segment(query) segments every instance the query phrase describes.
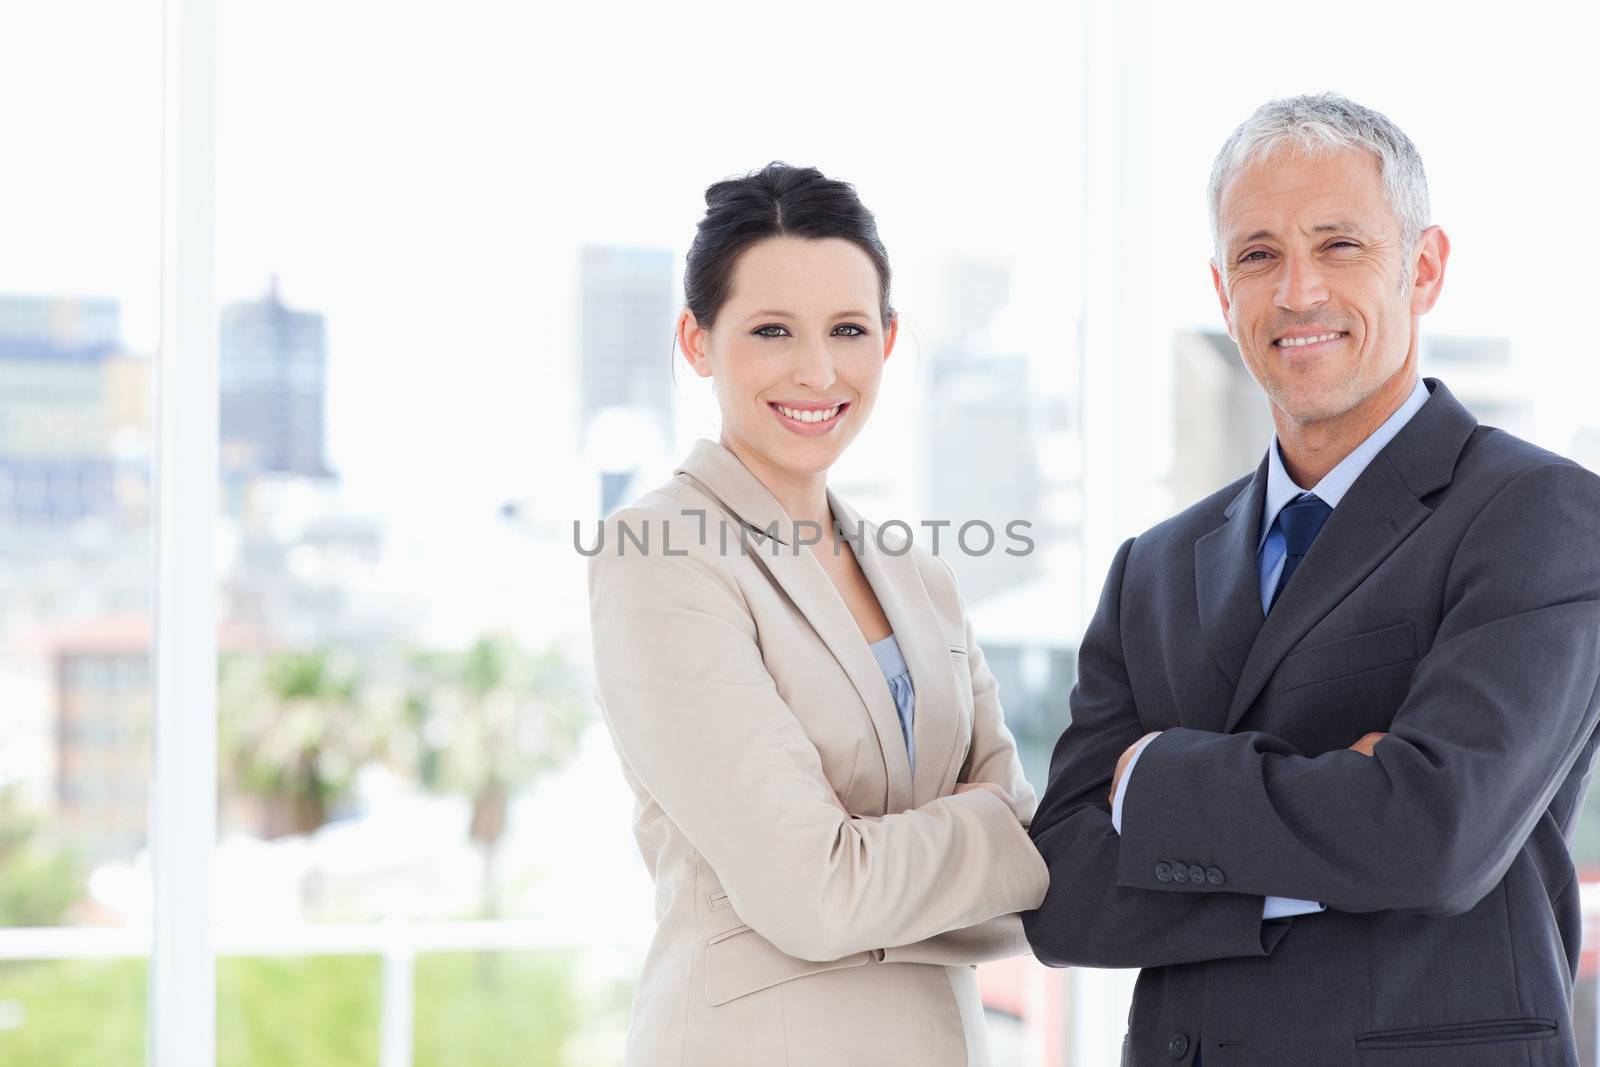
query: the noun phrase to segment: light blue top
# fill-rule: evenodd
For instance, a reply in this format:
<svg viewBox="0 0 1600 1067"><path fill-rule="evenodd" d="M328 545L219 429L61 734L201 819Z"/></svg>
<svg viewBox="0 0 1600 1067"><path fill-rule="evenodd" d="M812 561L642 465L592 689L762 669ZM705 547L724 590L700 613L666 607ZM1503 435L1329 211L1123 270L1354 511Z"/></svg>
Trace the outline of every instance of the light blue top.
<svg viewBox="0 0 1600 1067"><path fill-rule="evenodd" d="M898 714L906 747L911 770L915 772L915 751L913 727L913 716L915 697L911 674L893 633L869 646L888 683Z"/></svg>
<svg viewBox="0 0 1600 1067"><path fill-rule="evenodd" d="M1267 480L1258 543L1258 568L1260 595L1265 615L1283 568L1286 554L1286 541L1282 529L1275 523L1279 512L1288 504L1306 492L1313 493L1332 509L1336 509L1346 492L1375 457L1400 431L1426 402L1431 394L1420 378L1405 402L1377 429L1309 490L1297 485L1284 467L1276 436L1269 450Z"/></svg>
<svg viewBox="0 0 1600 1067"><path fill-rule="evenodd" d="M1276 521L1279 511L1302 494L1312 492L1332 509L1336 507L1366 467L1426 403L1431 394L1420 377L1412 392L1400 407L1378 428L1311 489L1304 489L1296 484L1283 465L1276 435L1269 449L1267 477L1258 545L1258 578L1263 614L1267 612L1286 558L1286 538ZM1321 903L1273 896L1265 898L1264 919L1275 919L1326 909ZM1113 803L1112 819L1114 829L1120 834L1122 804L1131 775L1146 746L1138 748L1123 771Z"/></svg>

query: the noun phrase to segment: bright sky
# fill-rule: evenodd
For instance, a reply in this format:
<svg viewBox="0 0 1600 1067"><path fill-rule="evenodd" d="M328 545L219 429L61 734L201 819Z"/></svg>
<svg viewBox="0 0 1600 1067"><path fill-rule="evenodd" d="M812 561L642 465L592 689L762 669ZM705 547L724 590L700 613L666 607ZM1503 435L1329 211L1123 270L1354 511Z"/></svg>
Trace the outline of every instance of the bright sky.
<svg viewBox="0 0 1600 1067"><path fill-rule="evenodd" d="M1109 268L1080 259L1083 20L1073 5L992 4L942 13L926 5L808 4L803 11L744 3L591 5L221 2L218 290L225 299L256 294L275 272L288 301L329 315L331 456L356 501L420 532L417 553L491 519L492 503L541 486L552 515L578 514L587 485L560 483L575 444L576 248L591 241L685 248L708 182L779 157L855 181L880 218L912 338L939 333L942 265L961 257L1014 263L1017 295L1003 325L1005 342L1070 381L1076 353L1081 273ZM1580 318L1593 299L1596 80L1593 7L1553 3L1490 7L1348 3L1311 7L1259 2L1206 5L1158 0L1147 25L1149 83L1125 86L1147 99L1153 251L1147 272L1159 331L1216 322L1202 186L1215 147L1253 106L1270 96L1335 87L1392 115L1420 146L1431 173L1435 215L1456 242L1446 294L1425 329L1510 335L1539 387L1540 424L1561 448L1600 384L1596 346ZM0 18L0 139L11 163L0 171L0 291L97 293L120 298L131 343L153 347L158 263L160 6L155 0L61 0L9 7ZM900 457L913 432L914 342L892 367L875 423L853 457L865 469ZM699 383L681 372L686 438L715 432Z"/></svg>

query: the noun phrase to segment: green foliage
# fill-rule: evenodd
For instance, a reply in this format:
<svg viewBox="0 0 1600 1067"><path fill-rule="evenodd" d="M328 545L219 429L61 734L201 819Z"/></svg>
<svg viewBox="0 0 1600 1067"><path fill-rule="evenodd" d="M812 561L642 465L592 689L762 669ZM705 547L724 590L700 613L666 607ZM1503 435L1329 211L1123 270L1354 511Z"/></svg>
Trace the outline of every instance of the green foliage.
<svg viewBox="0 0 1600 1067"><path fill-rule="evenodd" d="M545 953L431 953L418 959L416 970L416 1014L414 1067L564 1067L563 1049L582 1022L583 1010L571 982L571 961Z"/></svg>
<svg viewBox="0 0 1600 1067"><path fill-rule="evenodd" d="M332 810L350 794L359 766L382 753L388 727L378 702L366 699L359 665L326 649L282 651L265 655L237 654L222 657L219 666L219 767L226 795L254 798L260 806L260 831L265 837L310 833L326 822Z"/></svg>
<svg viewBox="0 0 1600 1067"><path fill-rule="evenodd" d="M14 787L0 788L0 926L52 926L61 923L69 909L83 894L85 874L75 856L46 832L39 817L24 810Z"/></svg>
<svg viewBox="0 0 1600 1067"><path fill-rule="evenodd" d="M506 829L510 797L571 757L587 714L574 670L555 649L532 652L504 635L488 635L459 652L419 652L411 658L401 717L412 731L409 740L419 781L429 788L465 794L471 799L470 838L480 846L484 866L482 916L498 915L496 860Z"/></svg>
<svg viewBox="0 0 1600 1067"><path fill-rule="evenodd" d="M47 1067L102 1067L142 1064L144 1055L147 970L142 960L7 963L0 966L0 1015L7 1027L0 1031L0 1063Z"/></svg>
<svg viewBox="0 0 1600 1067"><path fill-rule="evenodd" d="M573 959L544 952L423 955L416 964L415 1067L574 1067L565 1052L585 1020L586 1007L573 987ZM218 966L218 1067L374 1067L378 1062L382 963L374 956L223 959ZM143 960L49 962L0 965L0 1028L1 1063L45 1067L134 1067L144 1062L147 968Z"/></svg>
<svg viewBox="0 0 1600 1067"><path fill-rule="evenodd" d="M420 781L427 787L465 794L481 801L498 791L516 792L571 756L586 716L579 680L568 662L555 650L530 651L504 635L487 635L460 651L415 653L410 661L403 715L415 734L416 765ZM475 815L475 840L495 841L504 827Z"/></svg>
<svg viewBox="0 0 1600 1067"><path fill-rule="evenodd" d="M218 1067L370 1067L378 1062L382 964L374 957L228 958L218 963Z"/></svg>
<svg viewBox="0 0 1600 1067"><path fill-rule="evenodd" d="M472 802L471 837L491 850L503 836L509 798L572 755L587 712L576 673L556 650L531 651L505 635L486 635L460 651L417 651L399 665L357 661L327 648L224 655L219 670L219 760L225 798L252 800L262 836L314 832L347 797L362 764L382 758L398 764L424 788L466 795Z"/></svg>

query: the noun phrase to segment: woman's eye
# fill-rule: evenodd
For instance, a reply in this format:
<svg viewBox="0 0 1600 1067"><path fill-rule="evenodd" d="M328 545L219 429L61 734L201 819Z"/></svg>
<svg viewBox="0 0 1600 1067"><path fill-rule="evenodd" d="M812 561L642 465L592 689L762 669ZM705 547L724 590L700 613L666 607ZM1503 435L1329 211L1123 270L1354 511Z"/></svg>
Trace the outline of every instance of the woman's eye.
<svg viewBox="0 0 1600 1067"><path fill-rule="evenodd" d="M786 328L780 325L772 324L759 327L752 331L754 335L766 338L780 338L788 335Z"/></svg>
<svg viewBox="0 0 1600 1067"><path fill-rule="evenodd" d="M841 336L854 337L865 336L866 330L861 326L854 324L847 323L836 326L833 332L835 336Z"/></svg>

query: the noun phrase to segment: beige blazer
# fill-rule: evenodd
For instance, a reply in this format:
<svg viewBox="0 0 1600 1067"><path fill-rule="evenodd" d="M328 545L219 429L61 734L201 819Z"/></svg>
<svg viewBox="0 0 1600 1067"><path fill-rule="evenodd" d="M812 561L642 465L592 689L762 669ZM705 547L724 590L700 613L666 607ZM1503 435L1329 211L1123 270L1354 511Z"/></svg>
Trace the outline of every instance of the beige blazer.
<svg viewBox="0 0 1600 1067"><path fill-rule="evenodd" d="M658 925L636 990L625 1062L631 1067L971 1065L988 1063L973 963L1027 952L1016 912L1038 907L1047 887L1047 870L1024 830L1035 805L997 701L996 684L974 639L947 565L921 550L881 551L870 523L859 560L887 615L912 675L917 766L913 777L890 689L852 615L809 549L800 549L779 503L729 450L702 439L669 482L605 521L601 551L589 561L597 693L636 801L635 835L655 883ZM960 781L996 782L1010 803L982 790L951 795ZM851 532L860 519L830 492L834 516Z"/></svg>

